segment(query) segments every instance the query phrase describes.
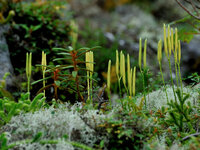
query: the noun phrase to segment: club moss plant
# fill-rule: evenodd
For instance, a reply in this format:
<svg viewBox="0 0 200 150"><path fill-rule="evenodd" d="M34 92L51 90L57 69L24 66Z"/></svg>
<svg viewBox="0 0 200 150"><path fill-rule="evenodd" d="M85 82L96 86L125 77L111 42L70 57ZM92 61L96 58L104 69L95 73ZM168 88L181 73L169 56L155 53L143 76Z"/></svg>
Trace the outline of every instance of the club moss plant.
<svg viewBox="0 0 200 150"><path fill-rule="evenodd" d="M86 67L87 73L87 81L88 95L88 100L92 101L92 81L93 83L92 77L94 69L94 59L93 52L91 51L87 52L85 54Z"/></svg>
<svg viewBox="0 0 200 150"><path fill-rule="evenodd" d="M42 61L41 62L42 68L43 82L43 87L45 87L45 74L47 62L46 57L46 55L43 50L42 55ZM45 95L45 89L44 91L44 97Z"/></svg>
<svg viewBox="0 0 200 150"><path fill-rule="evenodd" d="M128 53L127 56L127 67L125 67L126 65L125 60L126 62L125 57L122 51L120 53L120 61L119 58L119 54L117 49L116 52L116 75L118 79L119 92L120 96L122 96L121 83L120 85L121 79L122 77L123 84L126 90L127 95L131 98L131 97L136 95L134 95L135 93L135 88L132 87L135 87L135 82L134 77L136 77L136 67L134 67L134 71L131 67L130 64L130 57Z"/></svg>
<svg viewBox="0 0 200 150"><path fill-rule="evenodd" d="M142 40L140 37L139 44L139 57L138 62L140 71L143 77L143 92L145 103L145 107L147 107L146 104L147 103L146 96L146 91L145 82L145 78L147 78L147 77L146 73L147 75L146 60L146 56L147 42L147 38L145 41L144 46L143 61L143 69L142 66Z"/></svg>
<svg viewBox="0 0 200 150"><path fill-rule="evenodd" d="M32 66L32 53L26 53L26 69L27 83L27 91L29 94L28 100L29 99L30 101L30 82L31 78Z"/></svg>
<svg viewBox="0 0 200 150"><path fill-rule="evenodd" d="M142 39L140 39L139 56L139 65L140 71L143 76L143 84L144 90L141 97L136 94L136 65L131 69L130 59L131 57L128 53L126 59L123 52L116 51L116 73L118 80L120 95L122 95L121 86L121 81L126 91L127 96L118 100L122 103L111 104L111 109L98 110L94 107L88 107L83 96L84 90L88 91L88 95L87 99L95 103L92 89L94 85L92 83L93 79L94 61L92 49L88 48L75 49L71 46L69 49L61 48L54 48L64 57L54 59L54 61L65 61L65 65L52 66L46 64L46 54L42 52L42 63L43 79L39 81L44 81L47 79L43 73L51 73L50 78L53 78L53 83L48 85L43 84L42 91L49 87L54 87L55 96L55 100L52 100L52 106L47 105L45 102L44 92L37 95L31 103L30 97L18 102L12 102L7 99L0 99L0 114L1 124L4 125L0 131L0 143L8 144L15 144L23 138L20 149L29 146L33 148L34 143L38 147L50 145L51 149L56 148L61 141L63 136L68 135L69 145L62 144L64 148L69 147L72 149L78 143L85 144L92 148L105 149L135 148L136 149L143 148L146 142L149 143L155 139L160 139L160 137L166 137L166 144L170 145L176 140L180 140L187 134L192 134L198 131L199 113L193 106L197 104L197 97L195 92L190 88L182 87L182 81L180 72L181 52L181 46L178 37L178 30L175 28L175 39L174 36L174 30L168 26L166 35L166 28L164 24L164 50L169 63L170 74L172 74L171 57L174 54L177 86L174 85L173 80L171 75L171 85L166 85L164 79L162 71L162 39L158 43L158 52L157 57L164 86L164 90L160 89L150 93L147 92L147 88L145 83L147 68L146 60L147 40L145 40L143 54L142 51ZM77 103L72 106L69 103L59 104L59 87L68 90L70 85L72 90L76 94L77 98L82 103ZM108 61L107 76L107 87L108 97L111 103L111 89L113 85L111 85L111 60ZM27 54L26 65L26 72L29 83L31 76L31 54ZM11 135L7 143L1 131L7 132ZM99 99L100 103L104 103L107 99L103 99L103 94ZM79 59L81 55L85 56L85 61ZM146 91L150 99L146 100ZM30 86L27 95L30 96ZM29 112L25 114L22 110ZM82 73L88 74L85 77ZM33 138L32 143L29 140ZM84 83L88 84L84 87Z"/></svg>
<svg viewBox="0 0 200 150"><path fill-rule="evenodd" d="M108 95L110 102L111 102L110 98L111 100L111 91L110 93L111 81L110 83L111 79L111 60L109 60L108 65L107 78L107 85Z"/></svg>
<svg viewBox="0 0 200 150"><path fill-rule="evenodd" d="M30 93L28 92L22 96L18 101L19 102L12 101L9 99L5 97L2 99L0 99L0 125L4 125L4 124L9 122L12 118L12 117L17 115L23 112L23 113L28 112L33 112L42 108L44 104L45 100L44 94L42 93L39 94L31 101L29 98Z"/></svg>
<svg viewBox="0 0 200 150"><path fill-rule="evenodd" d="M165 49L165 53L168 60L170 73L171 81L171 86L172 86L175 99L176 101L176 97L175 90L173 80L172 73L171 62L170 58L171 60L171 46L172 48L170 34L171 29L170 31L170 27L169 24L167 29L168 33L166 36L166 26L164 23L163 27L164 33L164 43L165 47L164 45Z"/></svg>
<svg viewBox="0 0 200 150"><path fill-rule="evenodd" d="M169 102L167 93L166 88L166 84L165 83L163 74L162 69L162 40L159 40L158 45L157 58L159 63L160 71L161 75L164 88L166 94L167 102Z"/></svg>

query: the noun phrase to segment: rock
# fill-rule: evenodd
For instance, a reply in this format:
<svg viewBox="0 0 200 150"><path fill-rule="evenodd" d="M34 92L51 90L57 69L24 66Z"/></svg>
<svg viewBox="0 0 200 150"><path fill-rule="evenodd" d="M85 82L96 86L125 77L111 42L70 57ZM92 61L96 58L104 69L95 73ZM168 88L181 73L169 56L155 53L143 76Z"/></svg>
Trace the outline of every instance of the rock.
<svg viewBox="0 0 200 150"><path fill-rule="evenodd" d="M10 54L8 48L8 46L6 40L4 36L4 32L5 34L8 30L9 26L7 25L0 25L0 79L1 81L5 73L9 72L12 75L7 77L6 82L7 86L13 85L12 84L12 79L13 69L10 58Z"/></svg>
<svg viewBox="0 0 200 150"><path fill-rule="evenodd" d="M196 37L188 44L189 43L182 43L182 58L183 66L184 66L182 70L184 73L184 74L189 72L187 71L194 72L198 72L199 75L200 73L200 51L199 49L200 45L199 41L200 39Z"/></svg>

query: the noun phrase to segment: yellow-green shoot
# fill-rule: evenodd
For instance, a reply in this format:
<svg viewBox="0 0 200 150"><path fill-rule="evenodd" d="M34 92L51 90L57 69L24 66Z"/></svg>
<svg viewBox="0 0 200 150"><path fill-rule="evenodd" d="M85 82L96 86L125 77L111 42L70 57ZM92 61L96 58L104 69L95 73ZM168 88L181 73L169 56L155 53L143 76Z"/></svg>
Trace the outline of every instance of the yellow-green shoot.
<svg viewBox="0 0 200 150"><path fill-rule="evenodd" d="M46 59L46 53L45 55L44 51L42 51L42 59L41 63L42 67L43 81L43 89L45 86L45 74L47 62ZM45 95L45 89L44 91L44 97Z"/></svg>
<svg viewBox="0 0 200 150"><path fill-rule="evenodd" d="M144 93L145 107L146 105L146 97L145 82L145 76L147 72L146 65L146 58L147 44L147 38L145 41L144 46L143 61L143 69L142 66L142 40L140 37L139 44L139 57L138 62L141 74L142 74L143 78L143 95Z"/></svg>
<svg viewBox="0 0 200 150"><path fill-rule="evenodd" d="M28 98L30 101L30 82L31 78L32 66L32 53L26 53L26 69L27 83L27 92L29 93Z"/></svg>
<svg viewBox="0 0 200 150"><path fill-rule="evenodd" d="M171 56L171 46L172 48L171 41L171 34L174 34L172 33L171 33L171 29L169 25L168 26L167 30L168 32L167 36L166 33L166 27L164 23L163 27L164 33L164 42L165 52L168 60L170 72L171 82L172 87L175 99L176 102L176 95L174 86L172 74L171 61L170 62ZM166 41L167 38L167 43Z"/></svg>
<svg viewBox="0 0 200 150"><path fill-rule="evenodd" d="M110 99L111 93L110 95L111 91L110 90L111 84L110 80L111 82L111 60L109 60L108 65L107 78L107 86L109 101Z"/></svg>
<svg viewBox="0 0 200 150"><path fill-rule="evenodd" d="M140 37L139 44L139 57L138 62L140 70L141 70L142 64L142 39Z"/></svg>
<svg viewBox="0 0 200 150"><path fill-rule="evenodd" d="M132 86L131 85L131 75L130 62L130 57L128 53L127 55L127 73L128 87L129 94L131 97L132 93L132 89L131 91Z"/></svg>
<svg viewBox="0 0 200 150"><path fill-rule="evenodd" d="M164 87L166 95L167 101L168 102L169 102L168 97L167 90L166 92L166 87L163 74L162 71L162 40L159 40L158 45L157 54L157 58L159 63L160 69L162 80Z"/></svg>
<svg viewBox="0 0 200 150"><path fill-rule="evenodd" d="M120 74L121 68L120 70L121 66L121 63L119 61L119 53L117 49L116 52L116 64L115 65L116 69L116 73L118 81L119 90L120 98L122 93L121 92L121 87L120 83L121 77L121 72ZM122 51L120 54L120 58L121 60L121 55Z"/></svg>
<svg viewBox="0 0 200 150"><path fill-rule="evenodd" d="M135 96L135 91L137 90L135 90L136 76L136 67L134 67L133 75L132 80L133 84L132 82L132 88L133 92L132 90L133 96Z"/></svg>
<svg viewBox="0 0 200 150"><path fill-rule="evenodd" d="M94 52L90 51L86 53L85 52L86 67L87 73L87 77L88 91L88 100L90 100L90 98L92 102L92 78L92 77L94 69L94 62L93 53Z"/></svg>

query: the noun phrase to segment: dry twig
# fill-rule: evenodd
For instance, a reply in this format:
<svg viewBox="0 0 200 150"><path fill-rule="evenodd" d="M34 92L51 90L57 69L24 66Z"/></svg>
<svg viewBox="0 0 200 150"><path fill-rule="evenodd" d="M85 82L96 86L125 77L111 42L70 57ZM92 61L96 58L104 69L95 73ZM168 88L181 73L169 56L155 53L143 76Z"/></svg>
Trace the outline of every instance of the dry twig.
<svg viewBox="0 0 200 150"><path fill-rule="evenodd" d="M198 20L200 20L200 15L198 10L196 9L200 9L200 6L199 6L196 4L191 0L184 0L185 2L190 3L193 9L196 13L198 15L194 15L192 11L191 11L182 4L179 0L175 0L188 14ZM200 0L198 0L196 1L200 3Z"/></svg>

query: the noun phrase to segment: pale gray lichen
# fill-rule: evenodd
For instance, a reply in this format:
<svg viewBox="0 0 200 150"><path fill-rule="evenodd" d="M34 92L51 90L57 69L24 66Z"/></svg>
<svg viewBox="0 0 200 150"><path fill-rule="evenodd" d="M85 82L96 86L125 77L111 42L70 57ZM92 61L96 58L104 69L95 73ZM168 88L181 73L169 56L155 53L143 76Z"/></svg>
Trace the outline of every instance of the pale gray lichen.
<svg viewBox="0 0 200 150"><path fill-rule="evenodd" d="M100 141L104 138L106 141L106 137L102 135L101 137L98 133L95 133L94 127L104 122L104 119L113 115L113 111L106 115L100 113L98 114L96 110L88 110L84 113L80 113L80 112L76 110L81 108L80 104L75 105L70 108L68 104L57 109L52 108L42 110L32 113L28 113L13 117L11 121L2 128L2 130L8 132L9 136L8 142L10 143L22 140L29 139L33 138L39 131L43 133L42 139L47 139L49 140L54 139L58 139L64 136L64 135L68 135L70 141L74 141L79 142L83 144L87 144L87 146L93 147L96 141ZM25 150L34 149L36 146L40 149L45 149L46 145L42 147L40 144L33 144L29 144L21 145L21 147L26 147ZM69 144L64 144L60 143L52 146L53 148L64 147L70 147Z"/></svg>
<svg viewBox="0 0 200 150"><path fill-rule="evenodd" d="M158 89L160 90L154 91L150 93L146 96L147 101L147 105L148 109L153 109L151 108L159 109L163 106L167 106L167 99L166 94L163 86L162 88ZM189 94L189 98L186 100L186 104L189 100L192 105L196 105L198 100L199 93L195 90L189 87L184 87L183 89L183 93ZM171 86L167 86L166 89L168 97L169 100L173 100L174 101L175 99L172 87ZM137 100L137 101L138 106L141 100L141 97L140 96ZM175 87L175 91L176 89L178 87Z"/></svg>
<svg viewBox="0 0 200 150"><path fill-rule="evenodd" d="M64 141L62 141L60 142L59 143L55 145L55 144L53 145L49 144L41 145L37 143L36 143L20 144L20 145L16 147L16 149L21 150L74 150L74 147L73 146L69 144Z"/></svg>

